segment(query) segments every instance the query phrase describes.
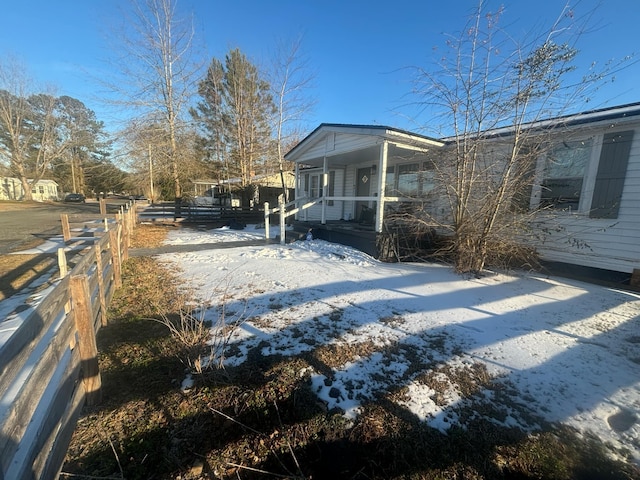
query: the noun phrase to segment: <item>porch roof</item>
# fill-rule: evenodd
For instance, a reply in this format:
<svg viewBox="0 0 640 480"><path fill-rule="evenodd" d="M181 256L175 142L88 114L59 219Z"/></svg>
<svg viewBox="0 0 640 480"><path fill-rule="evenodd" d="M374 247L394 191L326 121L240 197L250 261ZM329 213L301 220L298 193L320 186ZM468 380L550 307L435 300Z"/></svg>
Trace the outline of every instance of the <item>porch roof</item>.
<svg viewBox="0 0 640 480"><path fill-rule="evenodd" d="M401 156L407 152L426 151L444 146L444 142L433 138L391 127L379 125L366 125L322 123L284 156L286 160L311 166L321 166L324 157L331 157L331 165L345 165L357 163L363 159L377 158L380 144L384 141L388 141L390 145L390 156L396 155Z"/></svg>

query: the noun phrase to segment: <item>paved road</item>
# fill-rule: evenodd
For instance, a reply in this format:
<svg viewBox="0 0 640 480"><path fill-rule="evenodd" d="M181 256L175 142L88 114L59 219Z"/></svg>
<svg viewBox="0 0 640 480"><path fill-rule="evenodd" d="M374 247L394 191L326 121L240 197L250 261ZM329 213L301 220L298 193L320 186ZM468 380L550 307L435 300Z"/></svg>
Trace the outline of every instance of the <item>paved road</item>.
<svg viewBox="0 0 640 480"><path fill-rule="evenodd" d="M84 214L99 215L99 204L95 202L88 202L84 204L28 204L23 207L12 204L9 210L0 207L0 254L5 254L18 248L22 245L31 242L37 238L46 238L56 235L61 235L60 214L65 213L70 215L77 214Z"/></svg>

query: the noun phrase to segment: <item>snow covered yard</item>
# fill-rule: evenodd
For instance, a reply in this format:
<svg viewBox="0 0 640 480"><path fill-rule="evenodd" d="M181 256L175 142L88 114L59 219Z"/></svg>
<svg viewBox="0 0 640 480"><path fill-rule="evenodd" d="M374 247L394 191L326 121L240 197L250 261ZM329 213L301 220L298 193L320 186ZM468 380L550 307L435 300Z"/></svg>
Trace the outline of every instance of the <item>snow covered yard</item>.
<svg viewBox="0 0 640 480"><path fill-rule="evenodd" d="M187 286L194 289L202 304L212 304L207 314L213 321L220 312L218 303L224 294L226 318L243 318L227 353L229 366L241 364L253 350L265 355L306 355L314 369L299 374L308 376L318 397L329 409L340 408L348 418L357 416L361 405L384 397L442 432L482 414L500 424L534 431L546 421L562 423L598 437L615 449L623 448L640 463L640 295L537 274L512 274L490 273L479 279L461 277L445 266L429 264L385 264L356 250L318 240L290 244L165 254L159 260L179 268ZM264 236L264 231L250 226L243 230L181 230L170 232L168 243L179 244L233 241Z"/></svg>

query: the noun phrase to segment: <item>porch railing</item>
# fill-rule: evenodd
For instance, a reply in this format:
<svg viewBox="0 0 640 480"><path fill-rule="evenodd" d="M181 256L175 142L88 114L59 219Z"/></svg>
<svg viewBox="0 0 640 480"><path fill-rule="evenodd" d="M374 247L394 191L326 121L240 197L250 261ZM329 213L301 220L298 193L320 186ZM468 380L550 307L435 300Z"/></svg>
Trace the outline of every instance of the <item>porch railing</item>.
<svg viewBox="0 0 640 480"><path fill-rule="evenodd" d="M280 217L280 243L285 244L285 232L286 218L296 214L311 207L320 203L324 200L343 201L380 202L380 198L376 196L330 196L314 198L304 197L284 204L284 198L282 194L279 197L279 206L271 208L267 201L264 205L264 212L265 234L267 240L269 236L270 221L269 216L274 213L284 212ZM422 200L408 197L384 197L382 203L397 202L405 201L412 202L419 202ZM376 222L376 232L382 231L382 224L383 218L381 218L379 209L377 209L379 218ZM323 213L321 223L325 224L324 211ZM293 206L292 210L286 210Z"/></svg>
<svg viewBox="0 0 640 480"><path fill-rule="evenodd" d="M264 213L265 237L268 241L270 237L270 214L279 213L280 235L280 244L285 245L286 225L286 218L296 214L321 202L324 198L311 199L307 197L297 199L287 203L284 202L284 197L281 193L278 198L278 206L270 209L268 201L264 203ZM286 210L291 207L295 207L290 210Z"/></svg>

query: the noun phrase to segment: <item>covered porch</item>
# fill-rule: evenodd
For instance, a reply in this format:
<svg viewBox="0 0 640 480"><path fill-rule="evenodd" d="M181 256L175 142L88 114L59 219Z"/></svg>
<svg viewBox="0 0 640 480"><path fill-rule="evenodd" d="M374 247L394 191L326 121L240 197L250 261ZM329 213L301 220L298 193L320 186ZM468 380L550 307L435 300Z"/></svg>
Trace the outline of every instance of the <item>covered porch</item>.
<svg viewBox="0 0 640 480"><path fill-rule="evenodd" d="M389 233L389 226L385 224L385 216L409 205L422 202L434 187L434 165L445 144L439 140L384 126L322 124L285 155L285 159L295 164L295 204L287 215L295 215L295 235L303 236L309 228L313 230L314 237L353 246L374 256L380 256L385 247L381 243L380 237L383 232Z"/></svg>
<svg viewBox="0 0 640 480"><path fill-rule="evenodd" d="M393 204L420 201L434 186L434 162L444 145L442 141L389 127L333 124L322 124L304 139L286 155L285 159L295 164L295 198L308 205L296 214L296 220L323 224L339 221L367 225L377 233L382 232L386 213Z"/></svg>

